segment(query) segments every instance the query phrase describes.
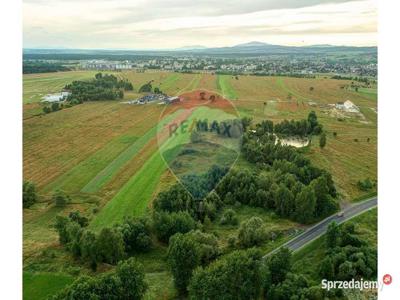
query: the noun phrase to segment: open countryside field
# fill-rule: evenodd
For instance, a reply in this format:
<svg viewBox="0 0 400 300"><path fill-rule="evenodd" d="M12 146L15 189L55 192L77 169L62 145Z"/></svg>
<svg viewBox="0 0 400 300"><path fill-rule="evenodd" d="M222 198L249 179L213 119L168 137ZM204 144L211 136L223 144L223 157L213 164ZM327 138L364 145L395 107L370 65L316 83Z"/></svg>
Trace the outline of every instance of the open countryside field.
<svg viewBox="0 0 400 300"><path fill-rule="evenodd" d="M47 94L59 92L66 84L70 83L75 80L84 80L93 78L97 71L69 71L67 72L48 73L30 74L25 74L23 77L23 100L24 104L32 103L41 101L43 96Z"/></svg>
<svg viewBox="0 0 400 300"><path fill-rule="evenodd" d="M166 171L169 165L179 152L182 146L190 141L190 131L184 131L176 136L166 136L165 140L160 140L160 136L168 134L168 127L161 123L161 129L159 133L158 142L160 147L142 167L122 188L114 198L110 200L107 204L94 219L91 225L97 229L115 222L120 222L124 216L134 215L137 216L144 215L150 201L154 195L155 190L162 174ZM210 109L206 107L200 107L184 118L191 124L196 120L208 118L212 120L220 121L233 118L233 116L215 109ZM183 124L176 130L181 132ZM178 111L177 113L187 113L187 111L182 112ZM176 118L180 118L178 114Z"/></svg>
<svg viewBox="0 0 400 300"><path fill-rule="evenodd" d="M24 113L29 112L29 118L24 120L24 179L34 182L37 186L41 202L24 211L24 265L26 269L26 288L42 286L44 291L30 299L42 299L69 282L69 276L74 272L65 266L71 265L85 275L86 269L66 258L68 254L58 246L57 235L52 227L56 215L78 210L90 219L90 228L97 230L122 220L125 215L148 215L151 209L151 202L159 191L164 189L177 179L169 171L159 150L157 135L164 106L156 104L136 105L121 104L117 101L88 102L45 115L33 116L42 110L38 103L40 94L58 91L70 81L92 78L96 72L76 71L24 76ZM328 79L323 77L312 79L283 77L239 76L205 74L187 74L167 72L148 72L140 73L124 71L117 73L118 78L127 78L134 85L134 91L125 93L125 100L135 99L142 84L153 81L153 87L158 87L169 95L179 95L185 92L202 89L216 92L231 100L241 115L251 117L257 122L267 119L277 122L287 119L304 119L311 110L315 111L327 134L327 143L324 149L319 148L317 138L302 152L318 166L327 169L332 175L344 203L366 194L357 187L357 181L366 179L377 180L377 110L376 88L354 90L343 88L349 81ZM172 280L164 261L157 267L145 269L151 284L147 299L163 298L170 299L174 294ZM276 226L286 234L273 243L263 245L264 250L269 251L289 238L292 230L300 228L298 224L243 207L239 211L240 222L258 214L272 227ZM360 108L362 116L341 116L334 114L328 105L350 100ZM51 196L56 189L62 189L71 195L72 201L65 209L54 208L50 200ZM179 145L189 140L189 135L182 135L179 140L164 143L160 152L169 154L168 159L173 160L179 151ZM208 229L226 237L238 229L213 225ZM60 281L51 289L46 279L47 273L60 274ZM212 117L212 113L208 110L195 112L190 118ZM227 116L218 112L214 117L224 121ZM165 255L165 248L157 248L158 254ZM165 282L167 286L161 292L156 290ZM57 258L49 260L49 251ZM143 261L150 260L149 256L144 256ZM227 237L222 242L228 244Z"/></svg>
<svg viewBox="0 0 400 300"><path fill-rule="evenodd" d="M235 77L228 75L217 75L217 88L219 93L224 97L230 100L237 100L238 97L237 96L236 92L233 88L231 82L232 78L236 78Z"/></svg>

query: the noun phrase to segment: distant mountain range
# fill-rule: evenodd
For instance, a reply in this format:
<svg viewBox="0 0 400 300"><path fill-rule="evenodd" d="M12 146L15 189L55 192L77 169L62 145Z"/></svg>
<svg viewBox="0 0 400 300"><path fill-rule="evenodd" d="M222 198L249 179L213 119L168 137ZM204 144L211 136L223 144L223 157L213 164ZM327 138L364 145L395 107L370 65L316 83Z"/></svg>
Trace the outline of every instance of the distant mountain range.
<svg viewBox="0 0 400 300"><path fill-rule="evenodd" d="M367 47L339 46L329 45L293 46L274 45L256 41L249 42L228 47L215 47L209 48L200 45L188 46L174 49L164 50L128 50L82 49L23 49L24 57L28 58L37 56L56 55L83 55L88 56L115 55L119 56L130 55L180 55L184 54L203 55L211 55L222 56L227 55L232 56L236 55L245 56L258 56L276 54L335 54L346 53L377 54L377 47L373 46Z"/></svg>

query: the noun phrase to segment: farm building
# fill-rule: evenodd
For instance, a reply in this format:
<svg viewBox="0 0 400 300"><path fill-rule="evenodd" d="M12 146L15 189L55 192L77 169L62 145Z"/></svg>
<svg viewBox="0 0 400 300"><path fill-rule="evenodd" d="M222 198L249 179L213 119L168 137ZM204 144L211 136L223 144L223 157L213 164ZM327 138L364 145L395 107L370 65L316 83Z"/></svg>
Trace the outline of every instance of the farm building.
<svg viewBox="0 0 400 300"><path fill-rule="evenodd" d="M70 92L63 91L59 93L49 94L43 97L42 103L43 102L55 102L64 101L70 94Z"/></svg>
<svg viewBox="0 0 400 300"><path fill-rule="evenodd" d="M359 112L359 108L352 102L349 100L344 101L346 102L340 102L336 103L335 107L338 109L343 110L347 112L357 113Z"/></svg>

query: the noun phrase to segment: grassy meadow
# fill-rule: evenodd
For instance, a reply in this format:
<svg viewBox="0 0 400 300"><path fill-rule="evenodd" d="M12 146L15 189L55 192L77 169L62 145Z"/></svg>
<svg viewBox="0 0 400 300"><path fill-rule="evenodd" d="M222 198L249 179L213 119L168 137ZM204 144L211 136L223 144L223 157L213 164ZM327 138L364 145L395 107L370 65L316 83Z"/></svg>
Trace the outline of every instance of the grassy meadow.
<svg viewBox="0 0 400 300"><path fill-rule="evenodd" d="M24 253L24 295L25 299L44 299L63 287L79 274L91 274L87 268L80 265L59 245L57 235L52 226L56 216L78 210L90 219L90 228L96 230L119 221L126 215L148 215L151 210L151 202L159 191L165 189L177 180L168 167L168 163L180 158L186 165L184 171L190 169L200 172L207 158L195 163L187 156L178 157L179 151L191 139L188 133L180 135L174 139L162 139L163 125L180 115L179 110L159 121L166 106L157 104L129 105L114 101L88 102L45 115L41 114L40 98L49 93L58 92L71 81L93 78L96 71L72 71L53 73L24 75L23 110L23 155L24 179L35 183L41 200L29 209L24 209L23 247ZM287 119L304 119L311 110L315 111L327 135L327 146L320 150L318 138L312 140L311 145L301 151L317 165L331 172L343 203L352 201L366 194L357 187L357 181L366 179L377 180L377 87L361 88L356 91L346 87L350 81L329 79L321 75L315 79L280 77L214 75L210 73L188 74L151 71L142 73L123 71L114 74L133 83L134 91L125 93L125 101L137 98L140 85L151 81L153 86L170 95L177 95L199 89L213 91L232 101L241 117L250 116L257 122L267 119L277 122ZM165 261L166 249L164 245L157 244L154 250L138 257L145 265L146 277L151 285L145 299L172 299L175 295L171 276ZM300 225L277 217L262 210L243 206L235 208L241 222L253 216L260 216L271 230L280 230L283 234L279 238L262 246L266 252L285 242L302 229ZM221 226L216 222L204 230L218 234L223 247L227 245L229 237L237 232L237 226ZM194 111L187 117L189 121L202 118L222 120L230 117L224 112L201 108ZM360 115L336 113L329 104L350 100L360 108ZM73 200L63 209L54 207L51 201L51 194L58 189L65 190ZM356 218L366 236L375 230L373 211ZM311 250L308 254L304 252L304 263L318 258L318 247L319 239L305 248ZM303 268L302 262L299 258L294 265L298 268ZM246 163L239 159L235 167L243 167ZM304 270L312 275L314 270Z"/></svg>

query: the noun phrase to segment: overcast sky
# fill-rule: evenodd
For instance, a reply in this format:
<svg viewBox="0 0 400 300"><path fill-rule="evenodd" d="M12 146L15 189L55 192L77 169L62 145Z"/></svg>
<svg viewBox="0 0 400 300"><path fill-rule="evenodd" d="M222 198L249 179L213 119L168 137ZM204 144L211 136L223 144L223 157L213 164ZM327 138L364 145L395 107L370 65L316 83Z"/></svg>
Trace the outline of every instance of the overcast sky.
<svg viewBox="0 0 400 300"><path fill-rule="evenodd" d="M229 46L250 41L259 41L272 44L289 45L301 45L324 44L365 46L377 44L377 0L232 0L228 1L194 0L25 0L23 6L23 39L25 48L78 48L149 49L174 48L193 45L201 45L209 47Z"/></svg>

